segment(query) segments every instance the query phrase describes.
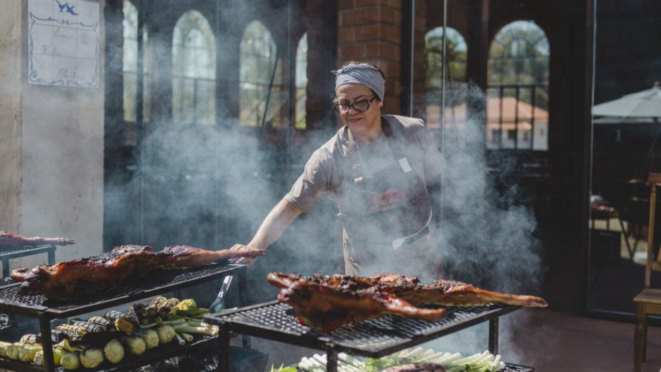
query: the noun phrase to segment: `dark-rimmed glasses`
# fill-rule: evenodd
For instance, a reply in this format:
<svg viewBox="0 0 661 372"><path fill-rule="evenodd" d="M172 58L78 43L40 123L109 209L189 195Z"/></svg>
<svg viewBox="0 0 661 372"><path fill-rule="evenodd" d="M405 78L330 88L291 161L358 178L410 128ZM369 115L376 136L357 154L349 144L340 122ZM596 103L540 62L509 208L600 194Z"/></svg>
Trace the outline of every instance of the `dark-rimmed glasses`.
<svg viewBox="0 0 661 372"><path fill-rule="evenodd" d="M351 103L337 103L334 107L337 111L339 113L343 115L346 114L353 108L354 111L360 113L364 112L368 110L371 102L377 98L377 96L372 97L374 98L361 100Z"/></svg>

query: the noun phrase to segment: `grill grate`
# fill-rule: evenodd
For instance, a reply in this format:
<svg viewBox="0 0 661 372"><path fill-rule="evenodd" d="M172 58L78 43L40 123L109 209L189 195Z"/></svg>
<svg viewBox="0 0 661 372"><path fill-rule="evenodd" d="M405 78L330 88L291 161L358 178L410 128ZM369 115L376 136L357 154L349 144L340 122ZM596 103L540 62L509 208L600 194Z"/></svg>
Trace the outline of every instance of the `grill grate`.
<svg viewBox="0 0 661 372"><path fill-rule="evenodd" d="M347 350L368 356L378 356L373 354L392 348L402 349L414 344L419 344L415 340L432 335L439 337L469 326L504 314L518 308L496 306L470 307L447 307L446 317L437 322L429 322L390 315L377 319L364 321L341 328L329 335L325 335L315 330L300 324L297 318L288 305L276 302L257 307L239 311L216 318L216 323L228 321L232 324L240 324L253 329L252 335L260 336L259 329L272 331L292 337L313 340L318 344L331 342Z"/></svg>
<svg viewBox="0 0 661 372"><path fill-rule="evenodd" d="M517 365L507 364L505 368L505 369L498 371L501 372L533 372L534 370L533 368L529 367L521 366Z"/></svg>
<svg viewBox="0 0 661 372"><path fill-rule="evenodd" d="M19 294L20 285L12 285L0 289L0 306L10 310L17 310L21 308L36 308L40 307L47 308L48 312L63 316L68 312L84 308L89 311L91 307L107 305L107 302L115 300L121 301L129 297L146 297L145 292L156 294L175 289L193 281L202 280L211 276L219 276L240 266L230 265L226 262L208 265L202 267L182 270L164 270L154 271L139 279L125 282L99 292L86 295L79 299L66 301L50 300L41 295Z"/></svg>
<svg viewBox="0 0 661 372"><path fill-rule="evenodd" d="M30 252L36 250L41 250L49 248L54 247L49 245L45 245L43 246L39 246L17 247L0 247L0 256L18 253Z"/></svg>

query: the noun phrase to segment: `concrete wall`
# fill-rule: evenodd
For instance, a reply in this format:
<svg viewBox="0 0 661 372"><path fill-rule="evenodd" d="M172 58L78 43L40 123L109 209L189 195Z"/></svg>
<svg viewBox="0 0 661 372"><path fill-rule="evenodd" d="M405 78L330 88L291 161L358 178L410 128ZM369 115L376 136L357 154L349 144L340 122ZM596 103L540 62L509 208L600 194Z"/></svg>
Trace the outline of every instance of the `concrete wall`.
<svg viewBox="0 0 661 372"><path fill-rule="evenodd" d="M0 219L0 228L27 236L62 236L77 239L76 245L58 249L56 260L65 260L100 253L102 249L103 197L103 156L104 86L101 78L99 88L54 87L28 84L27 75L27 1L11 1L0 3L0 84L3 88L0 103L0 173L2 177ZM11 266L30 266L45 262L45 256L20 259ZM104 76L104 37L102 33L100 51L100 76ZM101 31L103 34L103 11L104 1L100 0Z"/></svg>
<svg viewBox="0 0 661 372"><path fill-rule="evenodd" d="M20 152L21 148L20 126L21 120L20 102L21 69L23 65L21 61L22 45L22 10L20 1L11 1L0 4L0 231L18 231L20 222L21 160Z"/></svg>

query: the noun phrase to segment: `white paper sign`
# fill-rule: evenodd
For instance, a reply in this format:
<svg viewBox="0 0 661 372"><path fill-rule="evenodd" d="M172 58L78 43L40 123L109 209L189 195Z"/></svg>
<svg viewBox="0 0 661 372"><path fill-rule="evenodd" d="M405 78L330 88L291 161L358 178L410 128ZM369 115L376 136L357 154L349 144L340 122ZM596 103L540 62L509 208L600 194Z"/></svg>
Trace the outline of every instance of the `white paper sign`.
<svg viewBox="0 0 661 372"><path fill-rule="evenodd" d="M100 14L98 1L85 0L29 0L28 11L28 35L29 83L47 85L97 88L99 79L99 55L100 46L99 23Z"/></svg>

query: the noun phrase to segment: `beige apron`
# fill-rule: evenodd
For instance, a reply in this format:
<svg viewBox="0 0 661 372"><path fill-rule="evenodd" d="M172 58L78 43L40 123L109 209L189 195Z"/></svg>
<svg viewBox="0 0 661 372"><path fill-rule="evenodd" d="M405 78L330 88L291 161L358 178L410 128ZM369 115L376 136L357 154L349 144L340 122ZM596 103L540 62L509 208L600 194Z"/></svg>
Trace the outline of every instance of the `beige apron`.
<svg viewBox="0 0 661 372"><path fill-rule="evenodd" d="M389 272L405 275L419 275L420 271L429 271L431 267L438 267L437 258L430 259L430 236L431 206L423 178L409 163L387 120L382 118L383 132L398 169L390 172L379 172L370 177L366 177L353 137L347 128L347 152L352 165L345 178L348 202L341 204L339 217L344 227L343 242L346 274L365 276Z"/></svg>

